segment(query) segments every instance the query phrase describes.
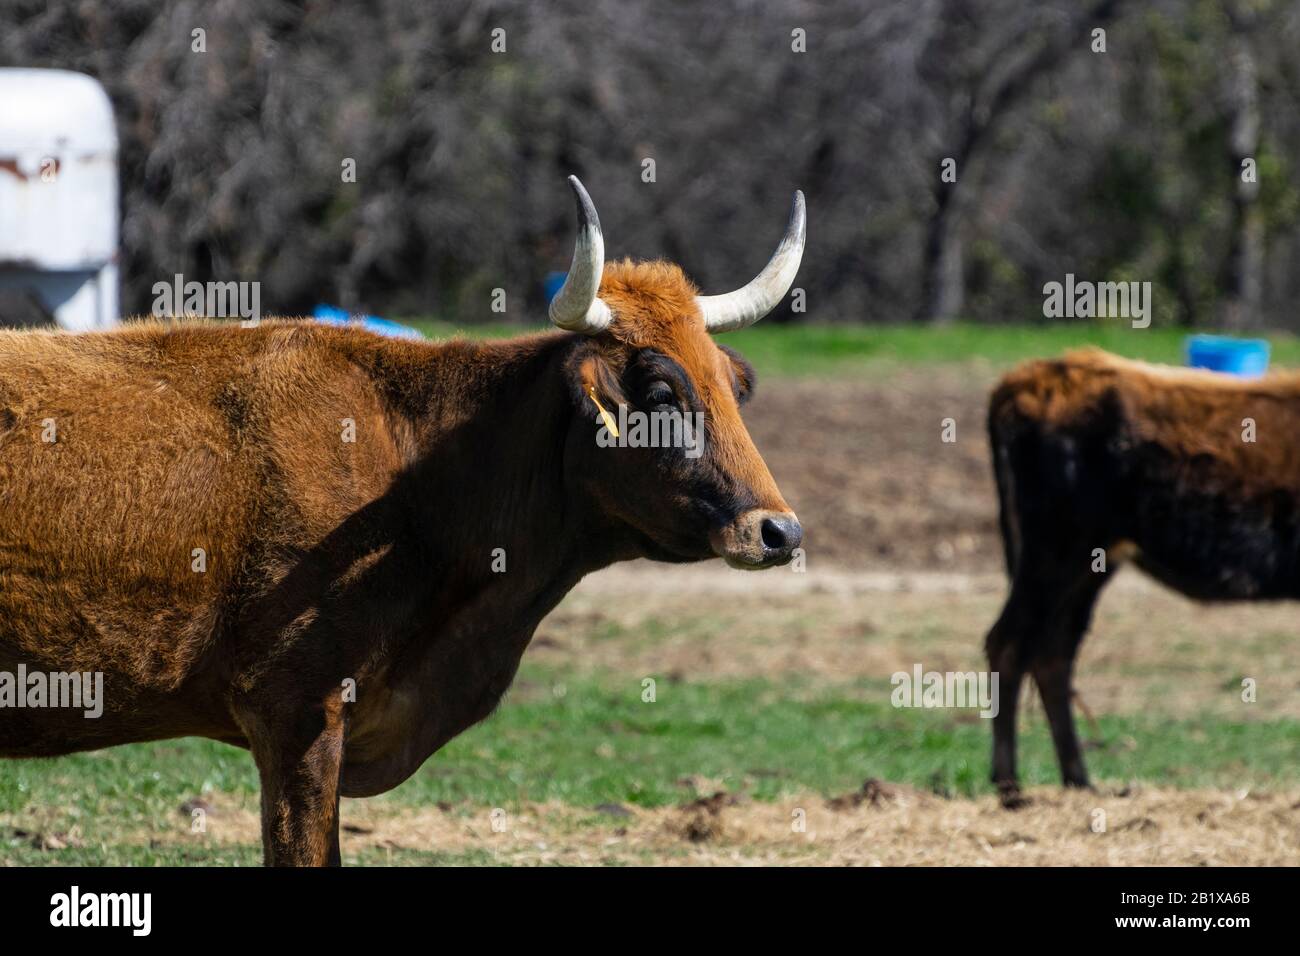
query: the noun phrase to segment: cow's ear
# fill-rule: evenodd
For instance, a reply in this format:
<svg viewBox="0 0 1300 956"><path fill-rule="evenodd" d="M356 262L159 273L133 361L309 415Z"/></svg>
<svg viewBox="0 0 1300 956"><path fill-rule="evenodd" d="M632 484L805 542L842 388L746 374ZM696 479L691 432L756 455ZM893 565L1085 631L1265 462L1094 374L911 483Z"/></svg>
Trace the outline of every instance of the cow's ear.
<svg viewBox="0 0 1300 956"><path fill-rule="evenodd" d="M590 402L594 393L596 400L607 407L615 406L626 401L618 376L600 352L593 349L580 356L574 364L571 376L575 400L580 404Z"/></svg>
<svg viewBox="0 0 1300 956"><path fill-rule="evenodd" d="M752 396L757 384L756 374L751 366L740 354L730 347L719 343L718 346L728 358L730 363L737 401L742 405Z"/></svg>

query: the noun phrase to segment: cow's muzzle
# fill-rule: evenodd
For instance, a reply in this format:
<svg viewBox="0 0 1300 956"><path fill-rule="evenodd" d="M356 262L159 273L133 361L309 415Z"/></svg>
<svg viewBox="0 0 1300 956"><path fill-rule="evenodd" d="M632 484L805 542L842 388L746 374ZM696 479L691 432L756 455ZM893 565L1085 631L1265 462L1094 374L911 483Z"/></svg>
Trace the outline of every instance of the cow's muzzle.
<svg viewBox="0 0 1300 956"><path fill-rule="evenodd" d="M730 523L710 533L710 543L714 551L732 567L753 570L783 565L789 562L802 541L802 528L794 513L785 511L756 510L743 513Z"/></svg>

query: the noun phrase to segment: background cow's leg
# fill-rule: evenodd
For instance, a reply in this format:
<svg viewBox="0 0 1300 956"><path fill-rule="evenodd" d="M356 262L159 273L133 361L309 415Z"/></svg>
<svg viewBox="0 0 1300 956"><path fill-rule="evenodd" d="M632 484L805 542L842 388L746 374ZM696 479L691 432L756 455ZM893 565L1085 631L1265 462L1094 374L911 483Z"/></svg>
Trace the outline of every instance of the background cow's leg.
<svg viewBox="0 0 1300 956"><path fill-rule="evenodd" d="M1020 562L1006 605L985 642L990 669L999 673L999 713L993 720L992 780L1007 807L1020 804L1017 765L1017 720L1020 689L1026 668L1032 673L1041 694L1065 785L1085 787L1089 785L1071 713L1071 683L1075 658L1090 622L1097 596L1108 579L1105 573L1079 572L1080 567L1089 568L1090 556L1065 561L1039 557Z"/></svg>
<svg viewBox="0 0 1300 956"><path fill-rule="evenodd" d="M990 671L998 673L999 709L993 720L992 780L1002 797L1004 804L1013 805L1019 801L1019 790L1016 759L1017 743L1016 739L1018 703L1024 670L1022 642L1026 632L1026 609L1023 589L1014 586L1000 616L986 638L986 649Z"/></svg>
<svg viewBox="0 0 1300 956"><path fill-rule="evenodd" d="M1055 612L1046 640L1031 661L1032 672L1042 698L1065 786L1086 787L1090 785L1079 744L1072 709L1072 676L1077 653L1090 622L1095 601L1105 580L1105 575L1095 574L1078 585Z"/></svg>
<svg viewBox="0 0 1300 956"><path fill-rule="evenodd" d="M342 702L303 706L286 719L251 720L250 737L261 780L264 863L269 866L319 866L340 864L339 831L339 785L344 743L344 723Z"/></svg>

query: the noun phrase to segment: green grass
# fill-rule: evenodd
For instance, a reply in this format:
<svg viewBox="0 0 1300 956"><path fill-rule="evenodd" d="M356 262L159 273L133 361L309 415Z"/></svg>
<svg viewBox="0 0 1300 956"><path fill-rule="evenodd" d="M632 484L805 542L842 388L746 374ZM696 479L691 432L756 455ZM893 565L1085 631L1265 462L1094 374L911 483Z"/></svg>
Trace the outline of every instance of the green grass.
<svg viewBox="0 0 1300 956"><path fill-rule="evenodd" d="M432 757L414 777L385 798L406 805L514 806L526 801L558 800L578 808L613 802L660 807L694 796L677 781L695 774L763 800L809 789L829 796L853 789L869 776L954 795L988 793L989 724L969 711L895 709L888 703L888 686L857 683L828 686L754 680L701 683L658 681L656 703L642 703L640 679L577 677L528 667L501 711ZM63 824L92 829L105 819L125 830L145 830L169 816L182 820L181 803L206 792L255 794L258 782L251 760L242 750L207 741L185 740L129 746L52 760L0 762L0 811L20 821L24 812L53 807ZM1142 718L1106 717L1100 723L1103 746L1087 755L1095 779L1181 786L1292 786L1299 780L1300 721L1237 722L1216 718L1176 721L1154 714ZM1054 783L1058 775L1044 724L1035 717L1022 736L1022 773L1026 783ZM22 858L23 840L0 829L0 859ZM184 847L167 850L183 863Z"/></svg>
<svg viewBox="0 0 1300 956"><path fill-rule="evenodd" d="M763 801L809 790L827 796L854 791L870 776L951 796L988 794L989 724L969 711L901 710L889 706L887 684L856 682L832 685L754 680L701 683L658 681L656 703L642 703L640 678L578 676L527 665L502 710L431 758L411 780L379 799L398 807L427 807L443 801L461 815L549 799L587 810L604 803L649 806L677 805L697 796L682 780L692 776ZM0 865L257 865L261 854L257 845L152 840L150 835L186 826L181 803L202 794L212 794L218 815L232 797L255 808L258 781L250 756L235 748L201 739L135 745L52 760L0 761ZM1095 780L1113 783L1141 782L1174 787L1293 788L1299 780L1300 721L1169 720L1155 713L1140 718L1106 717L1100 721L1100 745L1086 755ZM347 863L389 865L477 865L496 862L490 849L387 848L358 842ZM1055 784L1059 778L1042 715L1033 715L1022 735L1022 779L1029 784ZM44 848L41 835L71 834L64 849ZM593 813L576 821L577 826L611 826L611 818Z"/></svg>
<svg viewBox="0 0 1300 956"><path fill-rule="evenodd" d="M788 325L762 324L726 335L724 341L744 354L760 374L811 376L825 374L847 375L874 365L951 363L980 360L999 367L1031 358L1056 356L1069 349L1090 345L1132 358L1182 365L1187 330L1162 328L1134 329L1122 320L1100 323L1021 325L982 325L962 323L936 328L912 325ZM463 330L441 321L418 319L407 322L433 338L445 338L458 333L477 338L498 338L521 334L531 330L513 326L478 326ZM1288 333L1269 333L1274 365L1300 366L1300 339Z"/></svg>
<svg viewBox="0 0 1300 956"><path fill-rule="evenodd" d="M718 780L729 790L744 790L761 800L808 789L829 795L854 789L868 776L964 796L988 792L989 723L966 711L895 709L888 703L889 685L856 683L828 687L760 680L696 683L658 682L655 703L642 703L640 680L572 679L530 670L510 702L489 722L454 741L393 795L393 799L418 803L442 801L508 805L512 801L559 800L579 807L617 801L650 806L679 803L686 794L676 781L691 774ZM1300 777L1293 755L1300 746L1300 721L1236 723L1217 718L1173 722L1154 715L1148 718L1104 718L1100 723L1103 747L1090 752L1089 761L1096 779L1141 780L1187 787L1295 783ZM1023 736L1022 774L1027 783L1053 783L1059 778L1046 726L1036 718ZM562 683L562 697L552 689Z"/></svg>

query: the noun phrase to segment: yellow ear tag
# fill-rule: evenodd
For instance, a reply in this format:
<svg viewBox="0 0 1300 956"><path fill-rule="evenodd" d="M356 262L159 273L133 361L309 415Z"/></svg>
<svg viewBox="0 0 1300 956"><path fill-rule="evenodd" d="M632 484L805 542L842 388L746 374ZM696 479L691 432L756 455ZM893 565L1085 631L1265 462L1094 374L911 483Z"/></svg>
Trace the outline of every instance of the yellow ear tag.
<svg viewBox="0 0 1300 956"><path fill-rule="evenodd" d="M616 438L620 437L614 418L601 404L597 398L593 385L588 385L588 393L591 399L596 406L601 417L608 431Z"/></svg>

